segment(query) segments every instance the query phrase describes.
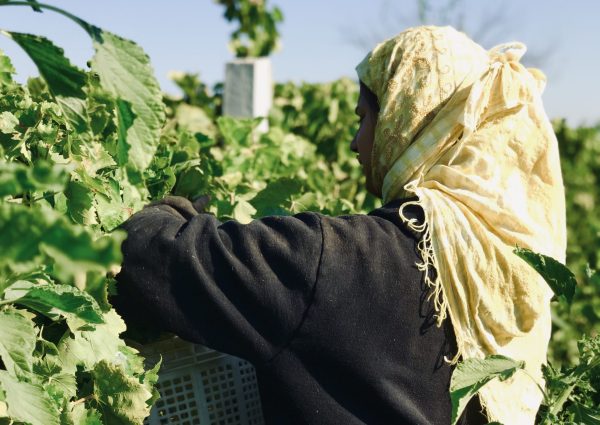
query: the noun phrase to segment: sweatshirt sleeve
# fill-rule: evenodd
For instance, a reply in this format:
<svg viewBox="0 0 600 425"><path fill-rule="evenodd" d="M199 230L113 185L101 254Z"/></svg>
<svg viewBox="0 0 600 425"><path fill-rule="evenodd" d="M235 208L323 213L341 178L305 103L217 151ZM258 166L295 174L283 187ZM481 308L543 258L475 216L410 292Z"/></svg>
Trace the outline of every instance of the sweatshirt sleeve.
<svg viewBox="0 0 600 425"><path fill-rule="evenodd" d="M311 301L319 267L323 241L320 217L313 213L304 213L293 216L264 218L245 225L232 221L221 223L211 214L199 214L187 220L170 208L151 206L134 215L122 226L129 235L121 247L124 257L121 271L116 277L118 294L110 300L125 320L160 330L174 333L187 340L258 363L270 360L288 343L301 323Z"/></svg>

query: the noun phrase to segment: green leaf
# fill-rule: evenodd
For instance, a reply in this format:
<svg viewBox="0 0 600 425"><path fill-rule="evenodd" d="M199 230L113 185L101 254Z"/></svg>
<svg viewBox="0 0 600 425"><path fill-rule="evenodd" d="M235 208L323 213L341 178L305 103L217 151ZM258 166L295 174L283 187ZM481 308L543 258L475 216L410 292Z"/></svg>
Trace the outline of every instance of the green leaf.
<svg viewBox="0 0 600 425"><path fill-rule="evenodd" d="M45 283L35 284L31 282L20 280L7 288L3 295L4 301L26 306L51 318L56 320L60 317L66 317L69 324L71 318L77 318L86 323L98 324L103 323L102 312L94 298L87 293L69 285L58 285L50 283Z"/></svg>
<svg viewBox="0 0 600 425"><path fill-rule="evenodd" d="M31 5L32 10L36 12L42 13L42 10L40 6L39 7L39 2L36 0L28 0Z"/></svg>
<svg viewBox="0 0 600 425"><path fill-rule="evenodd" d="M55 192L62 191L69 178L69 167L44 161L39 161L30 166L22 164L9 162L0 162L0 197L9 195L13 196L23 194L24 192L43 191L50 191Z"/></svg>
<svg viewBox="0 0 600 425"><path fill-rule="evenodd" d="M119 334L125 331L126 327L123 321L114 310L111 309L101 317L105 323L94 325L94 330L83 330L73 332L64 336L58 344L59 358L63 365L64 372L75 373L77 366L82 366L87 370L93 369L95 364L102 360L106 360L112 363L118 361L124 356L120 351L121 347L125 346L124 341L119 338Z"/></svg>
<svg viewBox="0 0 600 425"><path fill-rule="evenodd" d="M245 119L222 116L217 119L217 124L226 144L232 144L235 146L247 146L252 144L252 138L250 137L253 131L261 122L261 118L247 118Z"/></svg>
<svg viewBox="0 0 600 425"><path fill-rule="evenodd" d="M315 193L308 192L296 197L292 197L290 208L290 212L294 214L304 211L313 210L317 210L321 209L318 203L317 197Z"/></svg>
<svg viewBox="0 0 600 425"><path fill-rule="evenodd" d="M586 268L585 270L586 276L592 285L596 285L596 287L600 289L600 272L596 270L591 269L588 264L586 264Z"/></svg>
<svg viewBox="0 0 600 425"><path fill-rule="evenodd" d="M67 200L67 206L70 217L77 223L85 225L95 224L96 222L95 213L93 209L93 194L90 187L79 181L71 180L68 184L65 193Z"/></svg>
<svg viewBox="0 0 600 425"><path fill-rule="evenodd" d="M96 53L91 62L91 70L99 75L101 84L104 89L122 101L119 107L119 122L121 126L120 131L126 131L126 142L128 149L120 148L119 152L120 156L119 162L126 162L135 169L143 170L150 164L159 142L161 128L165 120L165 110L159 85L154 76L148 57L139 46L132 42L105 31L97 29L90 33ZM131 113L125 117L123 107L126 101L135 119L131 125ZM126 153L127 161L121 156Z"/></svg>
<svg viewBox="0 0 600 425"><path fill-rule="evenodd" d="M91 284L98 285L101 277L113 266L121 263L122 257L120 246L127 234L121 231L99 237L90 229L72 223L56 211L43 204L38 207L29 208L18 204L0 204L0 244L3 248L3 254L0 258L0 265L20 270L24 267L35 267L35 262L42 258L53 267L48 272L63 282L76 284L81 288L91 291ZM102 303L102 298L96 300Z"/></svg>
<svg viewBox="0 0 600 425"><path fill-rule="evenodd" d="M19 124L19 120L17 118L14 114L8 111L3 111L5 112L0 113L0 132L6 134L10 134L15 131L15 127Z"/></svg>
<svg viewBox="0 0 600 425"><path fill-rule="evenodd" d="M232 212L232 218L237 221L243 224L246 224L252 221L253 217L257 210L248 202L240 199L235 205Z"/></svg>
<svg viewBox="0 0 600 425"><path fill-rule="evenodd" d="M2 256L0 256L0 265L13 265L31 261L40 254L39 245L43 237L44 231L48 226L45 220L49 217L39 214L32 213L32 209L19 205L14 205L0 204L0 244L3 248ZM23 234L27 234L27 238L23 238ZM50 214L55 214L52 210Z"/></svg>
<svg viewBox="0 0 600 425"><path fill-rule="evenodd" d="M40 249L52 258L60 268L54 271L64 278L91 271L105 272L110 266L121 262L122 255L120 251L120 244L125 238L124 232L118 232L95 239L91 233L80 227L69 226L63 221L58 220L48 227L41 242Z"/></svg>
<svg viewBox="0 0 600 425"><path fill-rule="evenodd" d="M493 355L482 359L468 359L458 364L452 374L450 386L450 393L452 404L452 425L456 424L467 404L472 397L486 384L493 379L497 378L502 381L512 376L516 371L525 367L524 361L518 361L499 355Z"/></svg>
<svg viewBox="0 0 600 425"><path fill-rule="evenodd" d="M152 393L137 379L131 376L126 375L122 368L103 360L98 363L94 368L92 374L94 381L94 394L99 403L99 409L106 424L126 424L137 425L142 423L149 413L149 408L146 400L152 399Z"/></svg>
<svg viewBox="0 0 600 425"><path fill-rule="evenodd" d="M181 166L181 170L177 176L174 175L173 169L165 168L164 176L166 180L164 184L168 189L168 185L176 183L175 187L173 189L173 194L189 198L194 198L205 191L208 178L198 161L191 161L187 164Z"/></svg>
<svg viewBox="0 0 600 425"><path fill-rule="evenodd" d="M91 408L87 408L82 402L78 404L74 405L71 412L66 413L67 419L62 422L70 421L69 425L104 425L100 413L95 409Z"/></svg>
<svg viewBox="0 0 600 425"><path fill-rule="evenodd" d="M152 392L152 396L148 401L147 399L147 404L150 406L154 404L154 402L160 398L160 394L157 389L156 386L159 378L158 374L162 363L162 357L154 366L153 368L147 371L143 376L143 383L148 390Z"/></svg>
<svg viewBox="0 0 600 425"><path fill-rule="evenodd" d="M15 377L11 376L5 371L0 370L0 389L4 390L7 407L7 414L11 419L35 425L59 425L59 413L56 409L51 399L42 386L25 382L18 381Z"/></svg>
<svg viewBox="0 0 600 425"><path fill-rule="evenodd" d="M129 151L131 150L131 146L128 142L127 134L129 130L133 125L136 118L130 103L121 99L117 99L117 117L118 125L117 158L119 166L127 165L129 158Z"/></svg>
<svg viewBox="0 0 600 425"><path fill-rule="evenodd" d="M175 117L177 124L193 133L201 133L210 138L214 137L216 133L216 128L213 121L202 108L182 103L177 108L175 112Z"/></svg>
<svg viewBox="0 0 600 425"><path fill-rule="evenodd" d="M56 356L47 356L37 360L33 367L37 382L43 385L51 397L55 400L58 405L62 405L64 400L69 400L75 396L77 392L77 385L75 375L70 373L64 373L61 365Z"/></svg>
<svg viewBox="0 0 600 425"><path fill-rule="evenodd" d="M64 51L56 46L49 40L41 36L12 32L5 33L22 47L36 65L41 75L47 83L50 90L69 122L77 132L82 132L86 127L85 102L85 95L83 88L86 84L86 73L71 64L64 55Z"/></svg>
<svg viewBox="0 0 600 425"><path fill-rule="evenodd" d="M84 139L83 135L79 135L82 136L76 140L81 143L76 144L77 152L72 152L72 159L80 162L84 171L79 170L78 174L86 173L91 176L95 176L100 169L109 167L113 167L117 164L104 145L103 145L97 141Z"/></svg>
<svg viewBox="0 0 600 425"><path fill-rule="evenodd" d="M577 282L572 272L565 266L551 257L536 253L531 250L517 247L513 252L529 264L543 277L557 297L562 297L569 306L572 302Z"/></svg>
<svg viewBox="0 0 600 425"><path fill-rule="evenodd" d="M576 402L573 402L569 409L574 415L575 423L590 425L600 425L600 410L598 409L592 410L592 409L581 404Z"/></svg>
<svg viewBox="0 0 600 425"><path fill-rule="evenodd" d="M12 376L21 376L25 372L32 372L33 354L37 337L35 329L30 315L23 311L12 308L0 309L0 355L8 373Z"/></svg>
<svg viewBox="0 0 600 425"><path fill-rule="evenodd" d="M9 57L5 55L3 51L0 48L0 85L12 83L12 75L16 72L11 62Z"/></svg>
<svg viewBox="0 0 600 425"><path fill-rule="evenodd" d="M257 209L256 216L277 215L289 215L289 207L292 201L291 196L300 192L302 188L302 182L296 179L282 178L270 183L249 202Z"/></svg>
<svg viewBox="0 0 600 425"><path fill-rule="evenodd" d="M42 76L48 85L50 90L55 96L70 97L85 99L85 95L83 88L86 83L86 75L83 71L72 65L64 55L64 51L56 46L49 40L44 37L30 34L10 32L9 37L19 44L31 58L38 68Z"/></svg>
<svg viewBox="0 0 600 425"><path fill-rule="evenodd" d="M121 189L119 183L115 179L109 178L103 183L102 190L97 192L95 198L97 208L96 208L99 219L105 231L111 231L117 227L131 215L131 211L128 211L128 206L124 204L120 194Z"/></svg>

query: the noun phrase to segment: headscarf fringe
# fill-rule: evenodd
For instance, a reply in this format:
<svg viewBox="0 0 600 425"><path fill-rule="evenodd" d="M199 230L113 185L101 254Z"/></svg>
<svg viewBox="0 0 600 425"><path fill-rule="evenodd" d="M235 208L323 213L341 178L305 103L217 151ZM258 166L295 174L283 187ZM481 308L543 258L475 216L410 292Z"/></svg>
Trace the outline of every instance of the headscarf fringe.
<svg viewBox="0 0 600 425"><path fill-rule="evenodd" d="M429 302L433 297L435 310L436 326L441 327L444 321L448 316L448 303L441 280L437 272L438 268L436 259L432 243L431 231L426 219L421 223L415 218L410 218L405 215L404 208L411 206L418 206L422 208L420 201L410 201L401 205L399 209L399 215L403 222L413 231L423 235L417 244L417 250L423 262L415 263L418 270L423 271L425 283L432 291L427 298ZM462 344L458 340L457 335L457 343L458 349L456 354L449 360L445 355L444 360L452 365L456 364L462 355ZM430 273L432 266L435 271L435 279L432 279Z"/></svg>

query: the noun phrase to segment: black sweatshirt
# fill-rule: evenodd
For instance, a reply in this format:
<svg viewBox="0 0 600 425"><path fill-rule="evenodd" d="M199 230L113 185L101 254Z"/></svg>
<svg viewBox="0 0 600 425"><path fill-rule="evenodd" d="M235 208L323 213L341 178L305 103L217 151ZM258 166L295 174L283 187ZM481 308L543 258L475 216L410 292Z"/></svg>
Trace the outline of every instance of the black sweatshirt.
<svg viewBox="0 0 600 425"><path fill-rule="evenodd" d="M435 325L434 313L421 272L415 264L421 261L416 248L420 235L412 233L399 218L398 208L402 201L395 201L366 215L330 217L315 213L268 217L243 225L233 221L222 223L209 213L191 215L167 205L149 206L133 216L122 226L129 234L122 247L124 258L122 269L117 276L119 295L111 299L116 309L127 321L148 323L155 328L174 333L186 340L246 359L255 366L266 424L449 424L451 407L449 395L451 368L443 359L456 353L454 333L448 319L441 328ZM408 216L423 220L423 212L417 205L406 208ZM469 424L485 421L480 417Z"/></svg>

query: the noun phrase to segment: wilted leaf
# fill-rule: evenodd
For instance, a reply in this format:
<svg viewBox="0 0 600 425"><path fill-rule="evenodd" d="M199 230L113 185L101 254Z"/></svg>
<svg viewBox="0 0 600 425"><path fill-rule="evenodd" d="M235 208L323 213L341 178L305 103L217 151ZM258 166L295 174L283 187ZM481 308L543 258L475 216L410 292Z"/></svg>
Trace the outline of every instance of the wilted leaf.
<svg viewBox="0 0 600 425"><path fill-rule="evenodd" d="M135 378L125 374L122 368L103 360L96 364L92 373L94 381L94 394L99 403L98 407L103 416L104 421L107 423L139 425L148 416L149 412L147 401L152 398L152 393L147 389L145 385Z"/></svg>

